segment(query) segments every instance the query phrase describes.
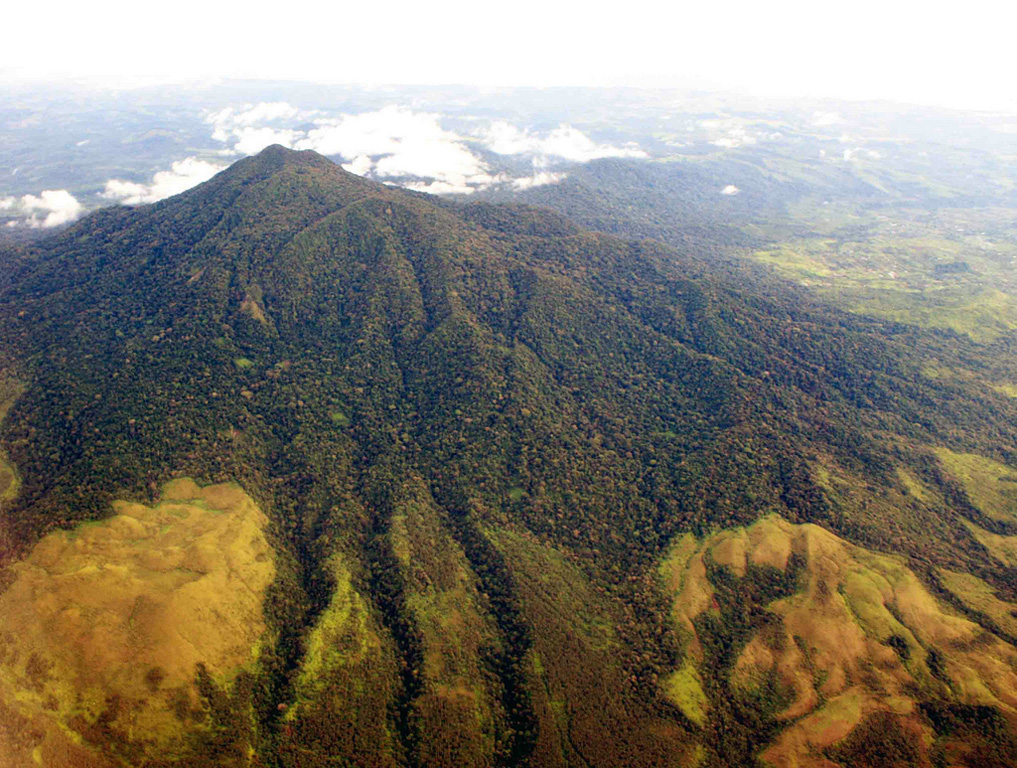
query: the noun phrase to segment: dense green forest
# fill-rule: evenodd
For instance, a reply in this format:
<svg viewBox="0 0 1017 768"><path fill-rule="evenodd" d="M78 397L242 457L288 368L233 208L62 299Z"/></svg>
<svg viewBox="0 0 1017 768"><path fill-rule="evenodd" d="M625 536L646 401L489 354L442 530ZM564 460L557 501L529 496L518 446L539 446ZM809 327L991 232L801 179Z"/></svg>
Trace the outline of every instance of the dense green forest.
<svg viewBox="0 0 1017 768"><path fill-rule="evenodd" d="M465 766L1004 765L1017 763L1016 701L987 682L1016 670L1017 512L1011 489L1017 466L1017 402L991 383L1014 359L1006 342L987 348L964 336L849 313L704 243L731 231L693 216L684 235L680 217L658 231L620 231L669 241L627 240L582 228L560 213L529 206L447 202L361 180L316 154L271 147L184 194L147 207L103 209L51 238L3 255L9 274L0 285L0 335L10 408L2 424L2 449L16 481L0 522L2 587L11 596L57 539L70 548L87 527L172 519L174 498L225 516L252 541L268 541L275 575L261 591L265 630L244 664L198 664L189 685L170 689L161 667L134 671L165 704L169 724L143 729L139 704L115 689L104 700L63 696L49 662L7 638L0 656L0 755L44 757L47 765ZM805 599L864 636L837 684L823 677L822 640L810 640L790 607ZM217 501L225 491L180 491L164 483L185 476L205 488L234 483L251 496ZM860 580L880 585L882 599L854 597ZM252 567L230 543L231 574ZM981 597L974 601L956 578L975 578ZM763 535L758 521L775 519L786 528ZM111 519L116 499L134 506ZM831 613L840 600L856 613Z"/></svg>

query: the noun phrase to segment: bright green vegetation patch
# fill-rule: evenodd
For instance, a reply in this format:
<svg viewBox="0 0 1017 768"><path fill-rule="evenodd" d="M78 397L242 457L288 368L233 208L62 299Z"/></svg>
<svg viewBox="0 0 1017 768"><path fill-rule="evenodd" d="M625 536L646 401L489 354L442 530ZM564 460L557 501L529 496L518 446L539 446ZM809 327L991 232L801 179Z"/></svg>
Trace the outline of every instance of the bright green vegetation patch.
<svg viewBox="0 0 1017 768"><path fill-rule="evenodd" d="M664 681L663 686L665 694L689 719L701 727L705 725L707 712L709 705L706 695L703 690L702 683L699 672L693 664L687 661L680 669L667 677Z"/></svg>
<svg viewBox="0 0 1017 768"><path fill-rule="evenodd" d="M1012 636L1017 636L1017 608L1014 604L1000 599L990 585L973 575L939 568L938 573L941 584L967 607L985 615L1002 630Z"/></svg>
<svg viewBox="0 0 1017 768"><path fill-rule="evenodd" d="M928 328L948 329L969 336L975 341L987 343L1010 331L1017 329L1017 299L996 289L987 288L976 292L938 289L920 292L896 289L869 289L853 292L849 295L841 292L840 299L852 311Z"/></svg>
<svg viewBox="0 0 1017 768"><path fill-rule="evenodd" d="M830 277L832 270L821 261L811 256L809 252L816 249L803 244L792 246L788 244L782 244L773 249L756 251L753 255L757 261L773 266L788 277L799 279Z"/></svg>
<svg viewBox="0 0 1017 768"><path fill-rule="evenodd" d="M861 719L863 702L863 698L860 691L855 689L835 698L826 706L817 711L814 721L809 723L810 727L821 733L828 729L848 726L848 730Z"/></svg>
<svg viewBox="0 0 1017 768"><path fill-rule="evenodd" d="M932 499L929 489L911 472L902 468L898 467L896 471L897 476L910 495L924 503L931 503Z"/></svg>
<svg viewBox="0 0 1017 768"><path fill-rule="evenodd" d="M20 487L20 480L15 468L6 459L3 453L0 451L0 504L15 498L18 494Z"/></svg>
<svg viewBox="0 0 1017 768"><path fill-rule="evenodd" d="M814 201L790 207L791 214L803 223L784 232L772 227L773 244L752 254L754 260L770 266L782 276L817 290L823 297L848 310L928 328L950 329L980 342L989 342L1017 328L1017 287L1011 266L1017 250L1004 236L989 238L974 234L993 218L985 211L958 212L958 222L917 221L904 212L897 217L850 209L835 211L836 206L817 205Z"/></svg>
<svg viewBox="0 0 1017 768"><path fill-rule="evenodd" d="M353 587L350 572L339 555L334 555L329 565L334 579L334 586L328 607L322 613L306 642L306 650L295 688L298 700L314 699L326 682L326 673L333 672L340 667L351 667L365 660L372 649L376 651L380 648L381 642L369 619L369 608L357 590ZM295 715L298 708L292 708L289 715Z"/></svg>
<svg viewBox="0 0 1017 768"><path fill-rule="evenodd" d="M145 740L137 749L171 752L182 744L191 727L180 714L199 704L194 680L201 664L215 682L228 683L239 671L252 668L266 629L262 609L265 592L276 573L274 553L263 532L268 520L245 491L234 485L200 487L189 480L177 480L164 486L161 502L151 506L118 500L112 518L43 536L26 559L11 566L13 581L0 598L0 701L24 717L68 731L76 739L102 739L96 721ZM53 759L42 744L44 764ZM110 711L110 700L121 703Z"/></svg>
<svg viewBox="0 0 1017 768"><path fill-rule="evenodd" d="M328 412L330 421L335 425L341 427L346 427L350 425L351 421L348 415L340 410L334 409Z"/></svg>
<svg viewBox="0 0 1017 768"><path fill-rule="evenodd" d="M965 527L969 530L978 542L984 546L995 559L1008 566L1017 567L1017 536L1006 536L993 533L984 529L968 520L964 520Z"/></svg>
<svg viewBox="0 0 1017 768"><path fill-rule="evenodd" d="M496 733L502 714L498 694L491 686L483 655L499 645L496 626L483 608L477 579L462 548L455 540L424 482L416 478L402 486L390 527L391 546L404 576L406 606L419 632L419 647L422 664L416 676L421 685L421 694L415 705L416 712L433 724L419 735L419 762L424 765L439 763L449 744L456 745L459 766L490 766L496 749Z"/></svg>
<svg viewBox="0 0 1017 768"><path fill-rule="evenodd" d="M18 495L20 488L20 478L15 467L10 463L6 454L0 450L0 506ZM0 374L0 423L5 418L7 413L23 390L21 383L9 375Z"/></svg>
<svg viewBox="0 0 1017 768"><path fill-rule="evenodd" d="M234 365L239 369L243 370L247 370L253 368L254 362L247 358L244 357L234 358Z"/></svg>
<svg viewBox="0 0 1017 768"><path fill-rule="evenodd" d="M988 517L1005 522L1017 522L1017 471L998 462L975 454L957 453L945 448L936 448L936 454L949 474L960 481L972 502Z"/></svg>
<svg viewBox="0 0 1017 768"><path fill-rule="evenodd" d="M1000 382L991 385L993 389L1011 398L1017 398L1017 384Z"/></svg>

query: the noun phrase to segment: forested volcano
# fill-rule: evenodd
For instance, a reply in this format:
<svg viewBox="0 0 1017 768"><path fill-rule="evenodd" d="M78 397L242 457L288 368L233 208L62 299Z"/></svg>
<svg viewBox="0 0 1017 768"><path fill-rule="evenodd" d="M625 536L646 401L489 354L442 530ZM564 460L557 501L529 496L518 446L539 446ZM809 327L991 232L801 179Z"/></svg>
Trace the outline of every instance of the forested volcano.
<svg viewBox="0 0 1017 768"><path fill-rule="evenodd" d="M794 288L692 252L585 231L556 213L526 206L450 203L365 181L315 154L272 147L185 193L148 207L104 209L54 237L3 258L10 274L0 285L4 469L0 611L0 754L10 765L98 766L711 766L1004 765L1017 763L1017 502L1017 404L975 376L930 376L929 370L989 371L1011 359L960 338L839 312Z"/></svg>

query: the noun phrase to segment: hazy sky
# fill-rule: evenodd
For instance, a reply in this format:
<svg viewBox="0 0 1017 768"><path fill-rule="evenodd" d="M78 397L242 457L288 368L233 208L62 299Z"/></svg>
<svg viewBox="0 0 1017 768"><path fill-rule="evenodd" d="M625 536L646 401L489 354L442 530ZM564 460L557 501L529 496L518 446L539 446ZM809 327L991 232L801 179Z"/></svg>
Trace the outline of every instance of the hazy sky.
<svg viewBox="0 0 1017 768"><path fill-rule="evenodd" d="M421 2L233 3L186 0L171 2L50 0L45 4L11 3L0 15L0 76L7 78L98 78L126 83L150 78L166 80L230 77L274 78L358 83L518 85L714 85L766 96L829 96L856 99L878 98L979 109L1017 110L1014 51L1017 10L1010 3L864 0L850 2L706 0L685 6L675 2L558 3L546 0Z"/></svg>

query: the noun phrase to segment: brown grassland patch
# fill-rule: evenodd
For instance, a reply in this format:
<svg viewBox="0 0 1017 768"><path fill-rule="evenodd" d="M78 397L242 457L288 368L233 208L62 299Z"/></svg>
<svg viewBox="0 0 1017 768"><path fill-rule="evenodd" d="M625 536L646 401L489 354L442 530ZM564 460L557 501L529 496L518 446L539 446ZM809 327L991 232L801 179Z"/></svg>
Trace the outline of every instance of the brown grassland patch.
<svg viewBox="0 0 1017 768"><path fill-rule="evenodd" d="M196 703L194 680L198 665L203 663L215 680L225 680L255 662L265 626L262 611L263 594L275 576L275 555L265 536L266 517L242 488L230 484L202 488L184 478L165 485L160 502L152 506L124 501L115 502L112 518L45 535L26 558L10 567L12 583L0 596L0 698L11 718L22 717L34 721L40 738L30 748L45 765L62 766L68 740L82 745L81 731L114 729L153 754L183 737L187 724L181 715ZM24 758L24 750L0 736L0 764L15 765Z"/></svg>
<svg viewBox="0 0 1017 768"><path fill-rule="evenodd" d="M900 557L876 553L852 544L814 524L794 525L776 516L767 516L743 529L731 529L703 538L694 549L687 537L680 539L661 565L662 586L673 594L673 618L684 633L692 633L685 662L702 663L695 651L706 638L695 637L700 618L719 609L710 596L720 587L710 581L719 577L709 565L749 579L744 563L786 571L793 560L798 570L792 594L751 608L769 616L739 647L728 675L729 696L766 695L768 681L775 679L784 697L772 716L779 725L777 735L759 756L777 768L834 766L826 752L841 742L863 722L881 712L900 720L901 733L923 733L919 741L931 742L934 734L918 712L919 702L946 697L963 705L989 705L1011 714L1017 713L1017 649L938 599ZM943 571L942 583L969 606L1010 631L1015 606L997 597L988 585L972 576ZM701 675L716 674L716 670L702 670Z"/></svg>

